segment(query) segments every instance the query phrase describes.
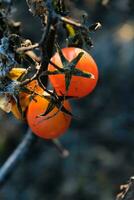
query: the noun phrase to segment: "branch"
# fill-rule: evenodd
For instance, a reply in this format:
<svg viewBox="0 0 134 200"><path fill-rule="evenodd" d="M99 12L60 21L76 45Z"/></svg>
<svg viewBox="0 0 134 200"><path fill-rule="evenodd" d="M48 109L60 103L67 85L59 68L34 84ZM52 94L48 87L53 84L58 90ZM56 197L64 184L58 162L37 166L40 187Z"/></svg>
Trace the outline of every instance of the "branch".
<svg viewBox="0 0 134 200"><path fill-rule="evenodd" d="M21 161L25 158L31 147L37 140L38 138L33 134L32 133L30 129L29 128L25 136L21 142L18 146L9 157L0 169L0 187L2 187L10 177L19 163ZM63 146L58 139L53 139L52 142L54 146L55 146L62 158L65 158L69 156L69 151L63 147Z"/></svg>
<svg viewBox="0 0 134 200"><path fill-rule="evenodd" d="M101 27L101 26L100 22L96 22L96 23L91 25L90 27L86 27L86 26L78 22L73 19L61 16L58 18L63 22L71 25L78 28L83 29L87 31L89 30L90 31L95 31Z"/></svg>
<svg viewBox="0 0 134 200"><path fill-rule="evenodd" d="M69 156L69 151L63 147L63 146L58 139L52 139L52 142L60 154L62 158L65 158Z"/></svg>
<svg viewBox="0 0 134 200"><path fill-rule="evenodd" d="M16 50L16 52L23 52L35 49L35 48L39 48L39 44L38 43L25 47L21 47Z"/></svg>
<svg viewBox="0 0 134 200"><path fill-rule="evenodd" d="M116 200L134 200L134 177L131 177L128 183L129 184L121 185L120 188L122 190L117 196Z"/></svg>
<svg viewBox="0 0 134 200"><path fill-rule="evenodd" d="M23 158L24 160L24 158L28 152L30 148L37 139L37 137L33 134L32 133L30 129L29 128L25 136L21 142L11 155L9 157L0 169L0 186L1 188L10 176L16 167Z"/></svg>

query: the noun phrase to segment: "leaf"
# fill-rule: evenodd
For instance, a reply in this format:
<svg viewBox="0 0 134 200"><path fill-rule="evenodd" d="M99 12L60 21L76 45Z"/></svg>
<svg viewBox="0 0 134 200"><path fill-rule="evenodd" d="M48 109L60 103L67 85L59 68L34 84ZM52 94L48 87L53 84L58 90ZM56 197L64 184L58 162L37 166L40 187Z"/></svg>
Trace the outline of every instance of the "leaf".
<svg viewBox="0 0 134 200"><path fill-rule="evenodd" d="M60 67L59 67L54 63L50 60L50 64L54 66L56 69L60 71L64 71L64 69Z"/></svg>
<svg viewBox="0 0 134 200"><path fill-rule="evenodd" d="M54 71L47 71L43 72L43 75L51 75L64 74L64 71L60 72L62 71L56 70Z"/></svg>
<svg viewBox="0 0 134 200"><path fill-rule="evenodd" d="M51 112L55 107L55 105L53 101L51 100L49 103L47 108L45 112L39 115L40 116L45 116Z"/></svg>
<svg viewBox="0 0 134 200"><path fill-rule="evenodd" d="M58 44L57 42L56 44L56 48L59 54L61 61L63 65L63 67L67 65L68 63L68 61L63 54L61 49L59 45Z"/></svg>
<svg viewBox="0 0 134 200"><path fill-rule="evenodd" d="M61 107L61 111L65 113L66 114L71 115L69 116L73 116L73 114L63 106Z"/></svg>
<svg viewBox="0 0 134 200"><path fill-rule="evenodd" d="M84 52L80 52L77 56L77 57L73 59L69 67L71 67L71 69L74 69L81 58L83 56Z"/></svg>
<svg viewBox="0 0 134 200"><path fill-rule="evenodd" d="M94 75L90 73L82 71L78 69L74 69L73 74L73 75L87 78L95 79Z"/></svg>
<svg viewBox="0 0 134 200"><path fill-rule="evenodd" d="M8 76L11 80L16 80L26 72L26 69L24 68L13 68L9 71Z"/></svg>
<svg viewBox="0 0 134 200"><path fill-rule="evenodd" d="M60 111L65 112L64 113L72 116L72 113L65 108L63 104L63 100L66 100L62 97L62 100L60 98L56 93L55 91L51 92L51 96L45 96L43 97L49 101L49 102L48 106L45 112L39 116L45 116L51 112L56 106L58 108L56 109L60 110L55 113L59 114L57 113ZM52 117L48 116L47 119L48 119ZM55 114L53 115L51 116L53 116L57 115Z"/></svg>
<svg viewBox="0 0 134 200"><path fill-rule="evenodd" d="M66 91L68 91L70 84L72 76L71 72L67 73L65 73L65 83Z"/></svg>
<svg viewBox="0 0 134 200"><path fill-rule="evenodd" d="M65 24L66 29L68 36L72 38L73 37L75 36L76 32L73 26L69 24Z"/></svg>

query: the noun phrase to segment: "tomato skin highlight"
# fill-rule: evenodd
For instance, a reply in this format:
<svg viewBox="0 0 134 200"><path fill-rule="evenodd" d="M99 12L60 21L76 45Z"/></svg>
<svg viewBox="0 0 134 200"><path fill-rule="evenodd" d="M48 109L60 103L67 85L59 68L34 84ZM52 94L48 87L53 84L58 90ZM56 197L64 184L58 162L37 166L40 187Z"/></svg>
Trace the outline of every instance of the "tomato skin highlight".
<svg viewBox="0 0 134 200"><path fill-rule="evenodd" d="M61 74L55 75L49 75L50 82L51 82L56 91L58 95L64 94L65 95L72 96L78 98L83 97L87 95L93 91L97 83L98 79L98 69L96 64L94 60L90 54L83 50L79 48L70 47L68 48L64 48L63 47L62 52L66 59L70 62L81 52L85 52L84 53L83 55L77 64L76 67L82 71L90 73L94 75L94 79L77 76L74 76L73 74L71 81L68 92L67 90L66 92L65 81L65 75ZM51 61L57 65L57 66L62 67L62 63L60 57L58 53L55 53L53 57L52 56ZM54 71L55 69L53 65L51 64L49 64L48 69L50 71Z"/></svg>
<svg viewBox="0 0 134 200"><path fill-rule="evenodd" d="M30 104L29 105L27 112L27 120L28 124L33 132L34 133L38 136L45 139L49 139L56 138L60 136L69 128L71 121L71 116L60 111L54 116L54 115L58 110L58 108L56 107L48 114L45 116L38 116L43 113L44 113L47 108L49 101L39 96L36 96L35 99L37 101L32 100ZM64 105L67 110L71 111L71 109L70 105L68 101L64 101ZM49 117L51 118L47 119ZM49 116L53 116L51 117Z"/></svg>

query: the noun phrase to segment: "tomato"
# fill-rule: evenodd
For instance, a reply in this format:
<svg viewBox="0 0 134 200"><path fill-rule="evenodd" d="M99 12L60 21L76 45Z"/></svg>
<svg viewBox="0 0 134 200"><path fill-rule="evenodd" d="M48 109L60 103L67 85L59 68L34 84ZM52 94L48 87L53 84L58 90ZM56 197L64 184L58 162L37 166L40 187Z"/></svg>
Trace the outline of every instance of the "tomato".
<svg viewBox="0 0 134 200"><path fill-rule="evenodd" d="M62 112L63 111L59 111L57 107L55 105L54 109L45 116L40 116L48 107L49 101L39 96L36 96L35 99L37 101L32 100L29 105L28 107L27 116L27 121L29 125L33 132L34 133L38 136L42 138L49 139L56 138L60 136L69 128L71 120L71 116ZM66 99L66 101L64 101L64 106L67 110L71 111L71 108L69 103Z"/></svg>
<svg viewBox="0 0 134 200"><path fill-rule="evenodd" d="M22 111L25 112L30 102L30 95L24 92L20 92L19 97L19 101ZM29 90L34 92L34 91L39 94L42 94L44 91L38 84L37 80L33 80L33 81L26 85L26 88L30 89ZM11 110L14 116L18 119L22 119L22 115L18 109L18 108L14 99L12 99L12 106Z"/></svg>
<svg viewBox="0 0 134 200"><path fill-rule="evenodd" d="M31 91L34 91L39 94L43 93L44 91L39 85L37 80L34 80L32 81L25 86ZM26 93L25 92L25 94L26 94Z"/></svg>
<svg viewBox="0 0 134 200"><path fill-rule="evenodd" d="M22 110L24 113L27 108L30 102L30 95L25 92L21 92L20 90L19 97L19 102ZM22 75L26 72L26 69L24 68L13 68L9 71L8 76L11 80L17 80ZM34 80L32 81L25 86L25 87L31 91L36 92L40 94L44 92L44 90L38 85L38 81L36 80ZM14 99L15 98L11 98L10 102L7 104L9 105L8 108L11 104L11 111L13 114L17 119L22 119L22 115L19 110Z"/></svg>
<svg viewBox="0 0 134 200"><path fill-rule="evenodd" d="M63 74L49 75L50 82L51 82L58 95L62 95L60 94L76 97L83 97L87 95L93 91L97 83L98 79L98 69L96 64L94 60L90 54L83 50L79 48L76 48L71 47L67 48L64 48L63 47L62 52L64 56L69 62L73 62L72 60L77 57L79 53L83 52L83 54L79 61L77 63L75 67L77 69L78 69L83 72L89 73L93 74L91 78L86 78L82 76L77 76L72 74L72 75L68 91L66 89L65 74ZM64 69L63 64L61 61L61 59L58 52L54 54L54 55L51 59L52 62L59 67L63 69ZM49 64L48 69L48 71L52 72L56 70L54 66L51 64Z"/></svg>

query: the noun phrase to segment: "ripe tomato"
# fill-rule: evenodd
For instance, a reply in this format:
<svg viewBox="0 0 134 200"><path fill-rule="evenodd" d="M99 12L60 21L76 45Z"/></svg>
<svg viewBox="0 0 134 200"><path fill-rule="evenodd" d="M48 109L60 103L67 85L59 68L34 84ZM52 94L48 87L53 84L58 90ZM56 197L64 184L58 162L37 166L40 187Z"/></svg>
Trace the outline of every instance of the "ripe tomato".
<svg viewBox="0 0 134 200"><path fill-rule="evenodd" d="M91 73L94 77L95 78L86 78L82 76L78 76L72 75L72 76L68 91L66 91L65 78L65 74L63 74L49 75L50 82L51 82L56 91L58 95L64 94L65 95L76 97L82 97L87 95L92 92L95 87L98 80L98 69L96 64L94 60L90 54L83 50L79 48L69 47L71 48L63 48L62 51L63 54L66 59L70 62L75 58L77 57L80 52L82 52L84 53L81 58L76 65L76 67L75 68L80 70L83 72ZM60 58L59 53L55 53L53 57L52 56L51 61L59 67L62 68L64 68ZM48 69L50 71L54 71L56 70L54 66L51 64L49 64Z"/></svg>
<svg viewBox="0 0 134 200"><path fill-rule="evenodd" d="M30 102L30 95L24 92L20 92L19 96L19 100L22 111L23 111L24 113L27 108ZM33 81L26 85L26 86L29 90L34 91L39 94L42 94L44 91L38 84L37 80L33 80ZM20 111L19 111L15 101L12 98L12 106L11 110L14 116L18 119L22 119L22 115L21 115Z"/></svg>
<svg viewBox="0 0 134 200"><path fill-rule="evenodd" d="M42 138L49 139L56 138L62 135L69 127L71 120L71 116L62 112L62 111L57 112L58 110L58 108L56 107L49 113L45 116L38 116L41 115L47 109L49 101L39 96L36 96L35 99L37 101L32 100L29 105L28 107L27 116L27 121L30 127L34 133L38 136ZM71 109L70 105L68 101L64 101L64 107L68 110L70 111ZM57 113L58 114L54 115L56 113Z"/></svg>

